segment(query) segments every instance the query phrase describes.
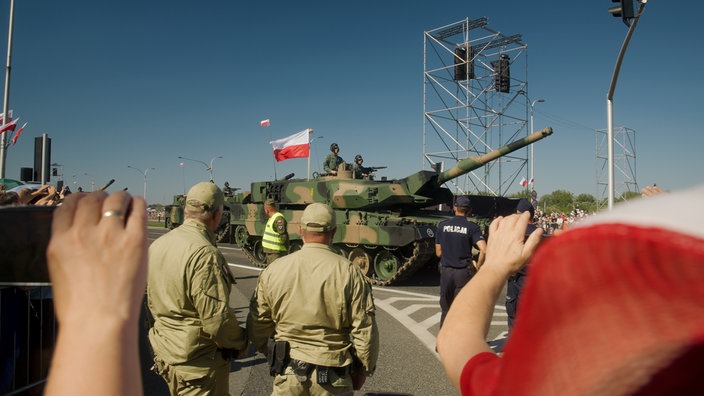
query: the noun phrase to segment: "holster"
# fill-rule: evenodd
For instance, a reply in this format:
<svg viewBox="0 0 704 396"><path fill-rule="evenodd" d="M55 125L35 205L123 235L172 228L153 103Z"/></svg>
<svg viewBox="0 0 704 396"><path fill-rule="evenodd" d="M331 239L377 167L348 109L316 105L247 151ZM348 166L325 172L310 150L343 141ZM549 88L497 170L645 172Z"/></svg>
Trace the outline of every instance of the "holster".
<svg viewBox="0 0 704 396"><path fill-rule="evenodd" d="M270 375L274 376L283 374L290 361L289 353L290 347L289 343L286 341L275 341L272 337L268 341L268 345L267 363L268 361Z"/></svg>

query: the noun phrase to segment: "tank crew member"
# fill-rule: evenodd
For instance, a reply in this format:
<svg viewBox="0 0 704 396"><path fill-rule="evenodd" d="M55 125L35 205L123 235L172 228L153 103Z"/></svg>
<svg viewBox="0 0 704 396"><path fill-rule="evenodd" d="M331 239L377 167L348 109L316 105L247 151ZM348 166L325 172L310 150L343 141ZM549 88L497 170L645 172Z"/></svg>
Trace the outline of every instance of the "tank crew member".
<svg viewBox="0 0 704 396"><path fill-rule="evenodd" d="M262 239L262 245L266 258L267 265L272 263L275 260L287 254L289 243L289 236L287 230L287 222L283 214L278 211L276 207L276 202L270 198L264 202L264 211L269 218L266 224L264 233Z"/></svg>
<svg viewBox="0 0 704 396"><path fill-rule="evenodd" d="M354 157L355 162L353 167L354 177L356 179L368 178L372 174L373 170L372 168L363 166L363 160L362 155L358 154Z"/></svg>
<svg viewBox="0 0 704 396"><path fill-rule="evenodd" d="M444 321L445 317L455 297L476 272L483 263L486 249L486 243L480 228L476 223L470 221L466 218L472 212L469 198L465 196L457 196L453 208L455 216L440 223L437 228L435 249L436 255L440 259L441 271L441 284L440 295L441 317L440 326ZM475 244L479 250L479 256L475 265L472 258L472 248Z"/></svg>
<svg viewBox="0 0 704 396"><path fill-rule="evenodd" d="M508 278L505 305L508 318L508 328L509 332L512 330L518 307L518 299L527 274L528 265L523 265L520 270ZM534 218L534 208L530 202L525 198L521 198L517 205L517 213L519 214L528 211L530 215L529 223L527 225L525 235L527 237L538 228L533 222Z"/></svg>
<svg viewBox="0 0 704 396"><path fill-rule="evenodd" d="M328 154L323 163L324 172L331 175L337 175L338 166L346 162L338 155L339 151L339 147L337 143L332 143L330 147L331 154Z"/></svg>
<svg viewBox="0 0 704 396"><path fill-rule="evenodd" d="M184 209L185 221L181 226L158 238L149 248L148 305L155 322L149 332L149 338L154 354L154 370L165 379L172 395L188 394L228 395L230 359L246 351L246 335L228 304L233 278L223 254L216 248L214 232L220 223L223 211L224 194L216 184L209 182L202 182L193 186L188 192Z"/></svg>
<svg viewBox="0 0 704 396"><path fill-rule="evenodd" d="M274 262L261 272L250 305L247 327L249 338L259 351L271 353L270 373L275 376L273 395L312 395L349 393L361 387L367 377L375 371L379 350L379 338L371 287L357 267L333 251L331 245L336 230L332 209L327 204L311 203L303 212L300 222L300 233L304 241L303 248ZM311 289L322 298L310 298ZM275 337L274 342L267 342L269 337Z"/></svg>
<svg viewBox="0 0 704 396"><path fill-rule="evenodd" d="M228 181L227 180L224 184L223 191L224 195L229 197L233 195L233 190L230 186Z"/></svg>

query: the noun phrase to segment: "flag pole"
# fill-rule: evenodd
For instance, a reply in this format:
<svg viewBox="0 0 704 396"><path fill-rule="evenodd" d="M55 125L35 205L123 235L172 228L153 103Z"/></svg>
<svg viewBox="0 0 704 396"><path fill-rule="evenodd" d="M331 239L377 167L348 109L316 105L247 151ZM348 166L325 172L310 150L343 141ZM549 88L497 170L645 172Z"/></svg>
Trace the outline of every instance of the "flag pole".
<svg viewBox="0 0 704 396"><path fill-rule="evenodd" d="M6 71L4 93L3 113L2 120L2 125L6 125L9 108L9 97L10 81L11 63L12 45L14 16L14 0L10 0L9 24L8 31L8 41L7 52ZM0 134L0 178L4 178L6 173L5 171L6 165L6 155L8 143L8 138L7 131L5 131Z"/></svg>
<svg viewBox="0 0 704 396"><path fill-rule="evenodd" d="M311 155L310 150L310 136L308 139L308 153L307 176L307 180L310 180L310 159ZM308 131L309 135L313 133L313 129L312 128L308 128Z"/></svg>

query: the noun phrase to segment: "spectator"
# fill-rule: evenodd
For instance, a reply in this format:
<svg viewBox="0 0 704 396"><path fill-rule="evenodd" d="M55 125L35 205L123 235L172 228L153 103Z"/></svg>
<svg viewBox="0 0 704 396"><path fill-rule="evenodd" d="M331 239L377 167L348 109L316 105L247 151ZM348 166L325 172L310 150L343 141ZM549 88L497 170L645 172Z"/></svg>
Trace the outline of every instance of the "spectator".
<svg viewBox="0 0 704 396"><path fill-rule="evenodd" d="M147 274L146 204L141 197L132 198L122 191L108 196L104 191L88 194L75 194L67 198L64 204L55 211L52 226L52 235L47 252L48 267L53 289L56 315L60 328L46 388L46 395L142 395L138 344L138 320Z"/></svg>
<svg viewBox="0 0 704 396"><path fill-rule="evenodd" d="M545 243L532 259L530 276L525 288L515 328L500 357L492 353L484 341L493 307L507 277L525 262L537 245L540 232L535 232L523 243L523 234L528 221L527 214L498 219L492 223L485 266L458 296L438 337L438 347L444 367L453 384L464 394L484 395L503 394L538 394L542 395L585 394L627 395L702 394L701 367L704 360L704 255L703 213L690 210L692 203L702 201L704 186L693 189L631 202L581 224Z"/></svg>

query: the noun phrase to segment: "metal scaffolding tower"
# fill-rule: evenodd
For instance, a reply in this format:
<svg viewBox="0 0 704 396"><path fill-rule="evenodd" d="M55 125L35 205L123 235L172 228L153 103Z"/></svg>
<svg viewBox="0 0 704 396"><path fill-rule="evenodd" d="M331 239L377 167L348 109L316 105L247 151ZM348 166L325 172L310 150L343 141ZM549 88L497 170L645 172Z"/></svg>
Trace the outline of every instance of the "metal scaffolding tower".
<svg viewBox="0 0 704 396"><path fill-rule="evenodd" d="M424 33L424 75L423 168L435 169L452 166L459 160L468 156L482 155L530 133L528 122L530 107L527 74L527 45L521 42L521 34L507 36L488 27L486 16L475 20L466 19ZM483 193L503 196L511 187L520 188L519 182L523 176L528 180L528 162L529 150L525 149L500 158L484 167L449 182L456 193Z"/></svg>
<svg viewBox="0 0 704 396"><path fill-rule="evenodd" d="M614 195L618 200L625 192L639 192L636 176L636 152L635 148L636 140L636 135L635 130L622 126L613 128L614 142ZM598 209L605 208L608 191L608 135L606 129L596 130L597 190L597 197Z"/></svg>

